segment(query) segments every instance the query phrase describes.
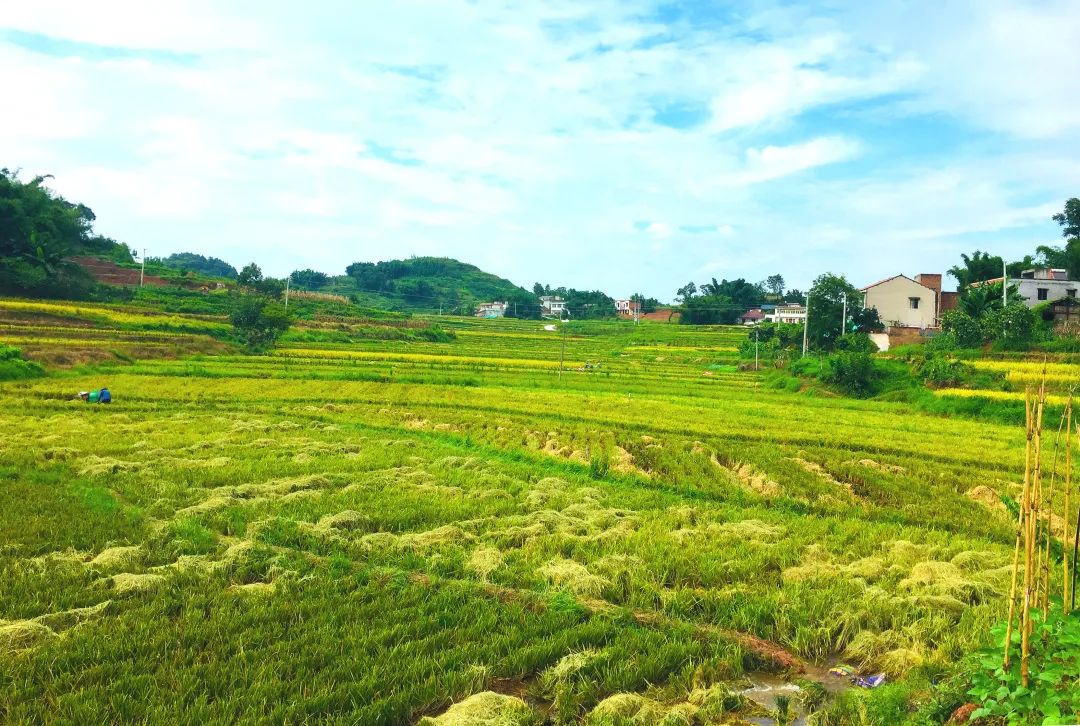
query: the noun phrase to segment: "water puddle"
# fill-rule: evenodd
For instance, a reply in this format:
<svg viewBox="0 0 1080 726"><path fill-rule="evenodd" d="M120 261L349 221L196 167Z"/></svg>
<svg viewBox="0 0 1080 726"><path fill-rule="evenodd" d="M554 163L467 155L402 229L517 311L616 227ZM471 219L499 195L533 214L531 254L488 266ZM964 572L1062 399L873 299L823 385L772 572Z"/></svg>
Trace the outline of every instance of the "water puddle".
<svg viewBox="0 0 1080 726"><path fill-rule="evenodd" d="M847 679L833 676L828 673L829 666L821 667L807 665L805 672L796 676L785 676L772 673L760 672L748 674L747 679L751 685L739 692L743 697L772 713L780 712L780 704L786 702L789 717L782 722L784 726L805 726L809 711L803 701L803 689L792 681L799 680L814 682L820 684L831 697L852 687ZM778 726L779 722L774 717L757 715L744 718L746 721L757 726Z"/></svg>

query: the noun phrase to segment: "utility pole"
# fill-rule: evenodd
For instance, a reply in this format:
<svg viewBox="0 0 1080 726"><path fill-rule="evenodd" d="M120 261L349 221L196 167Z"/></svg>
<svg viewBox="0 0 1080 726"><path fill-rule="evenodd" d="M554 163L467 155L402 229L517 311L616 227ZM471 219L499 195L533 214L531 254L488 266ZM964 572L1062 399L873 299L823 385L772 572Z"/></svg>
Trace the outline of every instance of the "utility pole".
<svg viewBox="0 0 1080 726"><path fill-rule="evenodd" d="M842 310L842 336L846 334L847 301L847 292L841 292L843 305Z"/></svg>
<svg viewBox="0 0 1080 726"><path fill-rule="evenodd" d="M288 307L290 285L291 279L291 275L286 278L285 298L284 305L286 311Z"/></svg>
<svg viewBox="0 0 1080 726"><path fill-rule="evenodd" d="M755 331L755 371L759 371L759 329L755 323L754 333Z"/></svg>
<svg viewBox="0 0 1080 726"><path fill-rule="evenodd" d="M565 321L561 321L562 335L560 358L559 380L561 381L564 365L566 341L566 328Z"/></svg>
<svg viewBox="0 0 1080 726"><path fill-rule="evenodd" d="M809 306L810 294L808 293L806 297L806 302L804 320L803 342L802 347L802 357L807 354L808 333L809 313Z"/></svg>
<svg viewBox="0 0 1080 726"><path fill-rule="evenodd" d="M145 266L146 250L147 249L143 248L141 260L140 279L140 287L143 287L144 283L145 271Z"/></svg>
<svg viewBox="0 0 1080 726"><path fill-rule="evenodd" d="M1007 266L1004 255L1002 256L1003 264L1003 276L1002 280L1003 296L1003 339L1006 335L1006 327L1004 311L1007 306L1007 284L1008 280L1007 271Z"/></svg>
<svg viewBox="0 0 1080 726"><path fill-rule="evenodd" d="M1002 280L1003 288L1003 308L1007 306L1007 266L1003 255L1003 276Z"/></svg>

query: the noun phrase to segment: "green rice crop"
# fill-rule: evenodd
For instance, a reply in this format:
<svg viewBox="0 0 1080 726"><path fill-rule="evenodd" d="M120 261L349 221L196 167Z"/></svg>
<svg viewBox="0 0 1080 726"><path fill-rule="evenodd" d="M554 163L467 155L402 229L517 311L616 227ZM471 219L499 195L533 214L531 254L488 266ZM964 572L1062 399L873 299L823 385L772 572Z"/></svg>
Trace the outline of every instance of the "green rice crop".
<svg viewBox="0 0 1080 726"><path fill-rule="evenodd" d="M932 685L984 642L1004 611L1013 529L1000 497L1014 496L1022 473L1023 442L1015 427L928 414L906 404L808 395L763 386L759 375L732 368L744 329L575 322L564 334L532 321L432 318L453 337L319 342L302 336L268 356L200 355L102 363L0 387L0 721L25 722L190 721L237 722L466 723L472 712L519 722L598 723L620 718L708 724L757 713L736 696L749 672L786 668L762 643L800 661L822 664L840 657L890 674L893 687L844 697L835 713L873 713L870 723L918 722ZM62 346L86 309L49 306L56 327L40 318L17 335ZM125 310L92 311L117 338L148 334ZM205 322L174 313L150 342L166 344ZM74 393L105 385L114 393L110 406L84 405Z"/></svg>

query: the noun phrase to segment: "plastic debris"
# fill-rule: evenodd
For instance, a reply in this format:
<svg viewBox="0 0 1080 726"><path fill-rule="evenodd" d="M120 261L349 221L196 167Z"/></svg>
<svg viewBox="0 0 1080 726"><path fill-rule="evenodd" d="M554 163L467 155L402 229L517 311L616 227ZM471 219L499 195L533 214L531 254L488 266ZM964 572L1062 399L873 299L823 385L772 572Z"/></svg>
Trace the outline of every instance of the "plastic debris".
<svg viewBox="0 0 1080 726"><path fill-rule="evenodd" d="M875 688L881 685L885 680L887 676L883 673L867 676L857 676L854 680L854 684L859 687L866 688Z"/></svg>
<svg viewBox="0 0 1080 726"><path fill-rule="evenodd" d="M829 669L829 674L836 677L843 678L851 678L855 676L857 672L855 668L846 664L838 664Z"/></svg>

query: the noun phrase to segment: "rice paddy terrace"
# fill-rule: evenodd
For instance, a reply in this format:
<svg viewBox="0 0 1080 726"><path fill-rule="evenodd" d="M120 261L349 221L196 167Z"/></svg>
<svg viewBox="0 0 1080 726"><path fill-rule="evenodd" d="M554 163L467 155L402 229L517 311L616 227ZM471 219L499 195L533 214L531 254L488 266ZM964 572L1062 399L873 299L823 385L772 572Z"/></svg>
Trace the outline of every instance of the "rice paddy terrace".
<svg viewBox="0 0 1080 726"><path fill-rule="evenodd" d="M735 364L743 329L582 322L554 332L538 322L438 319L447 340L365 339L337 342L313 323L294 330L270 356L239 355L216 337L218 318L0 300L0 339L55 362L66 349L103 347L121 354L85 358L91 364L0 387L0 720L7 722L209 722L471 723L496 713L504 723L762 723L818 708L818 723L942 723L949 715L942 684L1004 614L1015 531L997 493L1014 494L1023 468L1023 434L1015 428L920 413L903 404L849 400L774 389ZM838 659L889 677L877 690L850 690L828 701L821 688L803 680L799 707L749 700L744 693L766 672L796 684ZM111 406L87 406L72 396L106 384L115 396Z"/></svg>

